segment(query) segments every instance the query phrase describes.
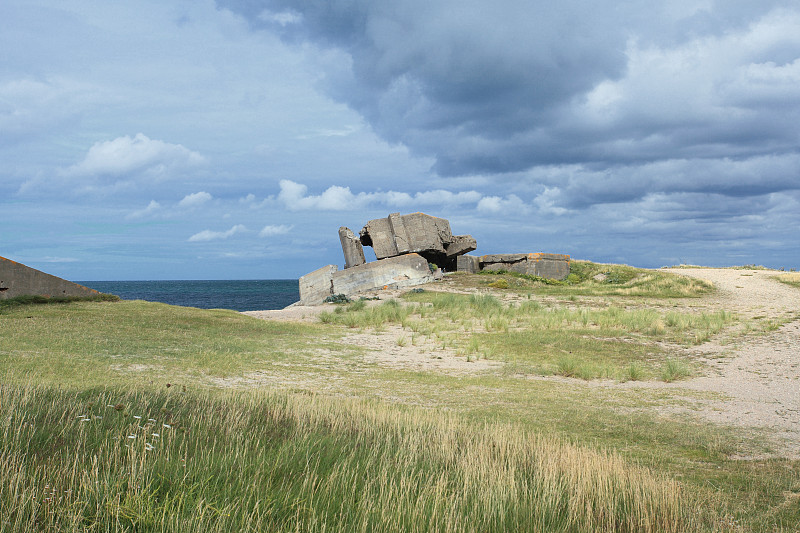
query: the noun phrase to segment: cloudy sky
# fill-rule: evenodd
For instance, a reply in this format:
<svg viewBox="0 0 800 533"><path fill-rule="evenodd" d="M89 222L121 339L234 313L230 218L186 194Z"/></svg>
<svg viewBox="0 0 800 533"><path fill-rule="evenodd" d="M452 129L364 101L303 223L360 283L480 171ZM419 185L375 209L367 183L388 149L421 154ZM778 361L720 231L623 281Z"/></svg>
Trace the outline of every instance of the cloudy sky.
<svg viewBox="0 0 800 533"><path fill-rule="evenodd" d="M477 253L542 251L646 267L686 263L713 265L762 264L773 267L800 267L800 7L795 0L538 1L408 0L138 0L4 0L0 5L0 255L72 280L295 278L326 263L343 263L336 229L343 224L357 231L371 218L420 211L449 219L454 233L472 233L479 243Z"/></svg>

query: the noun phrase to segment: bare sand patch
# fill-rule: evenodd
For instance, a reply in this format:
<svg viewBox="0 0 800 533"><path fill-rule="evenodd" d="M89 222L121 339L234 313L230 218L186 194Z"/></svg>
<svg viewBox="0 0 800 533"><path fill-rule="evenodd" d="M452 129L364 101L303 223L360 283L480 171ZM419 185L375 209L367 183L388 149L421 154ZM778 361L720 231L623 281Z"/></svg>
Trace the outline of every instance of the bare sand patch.
<svg viewBox="0 0 800 533"><path fill-rule="evenodd" d="M800 291L775 281L775 271L724 269L668 269L676 274L700 278L714 283L718 290L708 301L715 307L731 311L749 318L762 317L789 321L777 330L763 335L746 336L726 346L712 341L694 349L695 355L706 363L710 369L707 375L671 384L655 382L647 383L623 384L632 387L670 387L717 393L723 398L719 400L703 400L687 412L717 423L743 428L769 429L785 443L786 449L776 455L800 459L800 319Z"/></svg>

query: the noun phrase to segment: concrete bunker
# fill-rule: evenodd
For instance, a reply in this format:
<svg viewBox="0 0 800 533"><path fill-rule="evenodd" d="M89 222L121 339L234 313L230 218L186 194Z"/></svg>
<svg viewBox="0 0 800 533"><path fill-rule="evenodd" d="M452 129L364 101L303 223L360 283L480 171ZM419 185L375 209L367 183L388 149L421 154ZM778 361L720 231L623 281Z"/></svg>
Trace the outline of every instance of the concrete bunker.
<svg viewBox="0 0 800 533"><path fill-rule="evenodd" d="M570 256L566 255L543 253L496 254L478 256L466 255L477 248L477 241L470 235L453 235L448 220L417 212L405 215L393 213L384 218L369 220L357 235L349 228L341 226L338 233L345 261L343 271L335 265L327 265L301 277L299 281L301 305L314 305L322 303L330 296L341 294L351 296L387 288L398 288L428 283L441 276L438 269L435 276L431 264L450 272L456 271L474 273L484 270L505 270L554 279L565 279L569 273ZM363 246L371 247L375 251L376 261L367 263Z"/></svg>
<svg viewBox="0 0 800 533"><path fill-rule="evenodd" d="M0 256L0 299L9 299L21 296L40 296L48 298L69 297L89 297L99 295L98 291L43 272Z"/></svg>

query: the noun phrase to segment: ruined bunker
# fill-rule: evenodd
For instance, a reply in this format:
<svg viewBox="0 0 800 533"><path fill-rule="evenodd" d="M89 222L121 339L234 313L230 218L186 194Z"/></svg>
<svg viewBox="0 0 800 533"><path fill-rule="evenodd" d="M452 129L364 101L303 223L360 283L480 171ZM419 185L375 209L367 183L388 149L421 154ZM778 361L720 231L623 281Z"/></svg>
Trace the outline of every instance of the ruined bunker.
<svg viewBox="0 0 800 533"><path fill-rule="evenodd" d="M0 299L8 299L20 296L40 296L48 298L61 297L89 297L99 295L98 291L86 287L43 272L0 256Z"/></svg>
<svg viewBox="0 0 800 533"><path fill-rule="evenodd" d="M474 273L483 270L505 270L554 279L565 279L569 273L570 255L543 253L496 254L478 256L466 255L477 248L477 241L470 235L453 235L448 220L418 212L406 215L394 213L385 218L369 220L357 236L350 228L340 227L338 233L344 256L344 269L340 271L337 265L327 265L299 278L301 305L317 305L334 295L351 296L386 288L399 288L431 282L442 270ZM364 246L373 247L377 261L367 262L364 253Z"/></svg>

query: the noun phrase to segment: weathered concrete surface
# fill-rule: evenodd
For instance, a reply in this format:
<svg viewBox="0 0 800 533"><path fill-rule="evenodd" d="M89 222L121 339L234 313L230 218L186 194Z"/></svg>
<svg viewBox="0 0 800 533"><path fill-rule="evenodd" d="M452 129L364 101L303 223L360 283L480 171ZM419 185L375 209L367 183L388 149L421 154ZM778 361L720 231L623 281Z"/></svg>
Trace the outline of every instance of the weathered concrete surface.
<svg viewBox="0 0 800 533"><path fill-rule="evenodd" d="M480 269L480 258L476 256L466 255L457 256L456 269L458 272L477 273Z"/></svg>
<svg viewBox="0 0 800 533"><path fill-rule="evenodd" d="M89 288L51 275L0 256L0 299L7 299L19 296L27 296L31 295L47 297L88 297L101 294L97 291Z"/></svg>
<svg viewBox="0 0 800 533"><path fill-rule="evenodd" d="M398 252L391 226L388 218L370 220L360 232L360 239L363 245L372 247L378 260L389 257L397 256Z"/></svg>
<svg viewBox="0 0 800 533"><path fill-rule="evenodd" d="M362 244L359 238L347 227L340 227L338 232L345 260L345 269L364 264L366 262Z"/></svg>
<svg viewBox="0 0 800 533"><path fill-rule="evenodd" d="M453 240L445 245L445 254L450 258L460 256L476 249L477 245L476 239L470 235L460 235L458 236L453 236Z"/></svg>
<svg viewBox="0 0 800 533"><path fill-rule="evenodd" d="M448 220L418 212L406 215L392 213L385 219L370 220L360 232L361 244L373 247L377 260L410 253L418 253L430 262L442 266L450 263L457 256L473 250L477 247L475 239L468 235L453 236Z"/></svg>
<svg viewBox="0 0 800 533"><path fill-rule="evenodd" d="M300 305L315 305L320 304L329 296L333 295L333 276L338 270L337 265L327 265L303 276L299 279Z"/></svg>
<svg viewBox="0 0 800 533"><path fill-rule="evenodd" d="M533 253L528 255L526 262L529 274L545 278L559 280L566 279L570 272L570 256L563 254Z"/></svg>
<svg viewBox="0 0 800 533"><path fill-rule="evenodd" d="M333 273L332 278L332 288L333 294L344 294L349 296L361 293L388 288L399 288L426 283L434 280L426 259L417 253L411 253L395 257L383 259Z"/></svg>
<svg viewBox="0 0 800 533"><path fill-rule="evenodd" d="M527 254L493 254L480 256L480 270L505 270L552 279L563 280L570 274L570 256L562 254L535 253Z"/></svg>
<svg viewBox="0 0 800 533"><path fill-rule="evenodd" d="M525 260L528 254L515 253L513 254L489 254L480 256L480 261L482 265L487 266L494 263L506 264L519 262Z"/></svg>

